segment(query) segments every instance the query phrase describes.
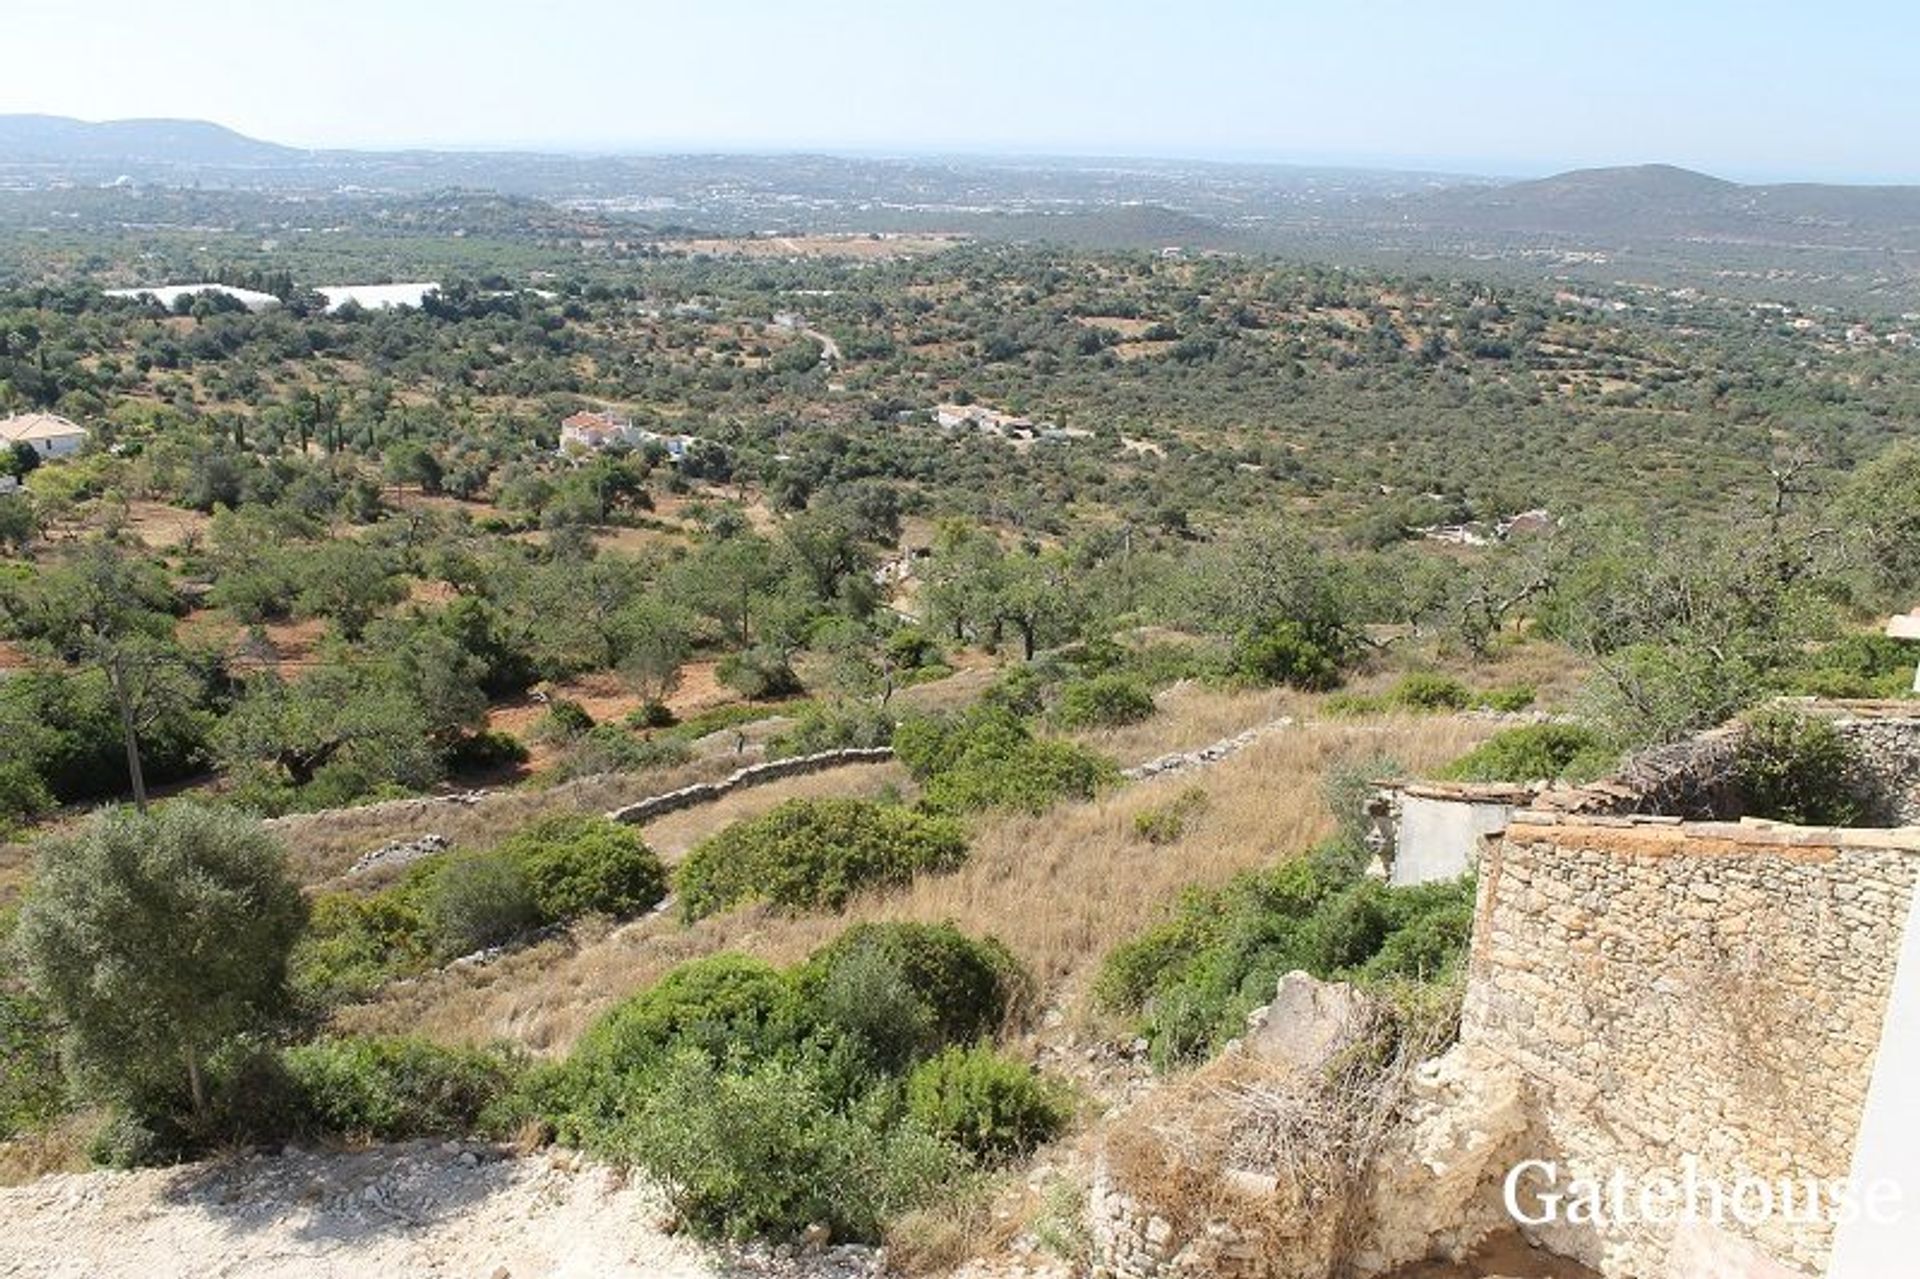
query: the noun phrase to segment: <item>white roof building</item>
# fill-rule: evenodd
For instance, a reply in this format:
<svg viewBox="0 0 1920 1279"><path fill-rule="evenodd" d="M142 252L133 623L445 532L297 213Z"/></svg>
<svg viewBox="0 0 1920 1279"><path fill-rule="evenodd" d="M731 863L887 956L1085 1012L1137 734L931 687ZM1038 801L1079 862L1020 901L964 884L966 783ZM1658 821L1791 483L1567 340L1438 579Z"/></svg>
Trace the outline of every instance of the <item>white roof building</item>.
<svg viewBox="0 0 1920 1279"><path fill-rule="evenodd" d="M15 444L29 444L42 458L58 458L74 454L85 444L89 434L87 428L55 414L37 412L12 416L0 421L0 446L10 447Z"/></svg>

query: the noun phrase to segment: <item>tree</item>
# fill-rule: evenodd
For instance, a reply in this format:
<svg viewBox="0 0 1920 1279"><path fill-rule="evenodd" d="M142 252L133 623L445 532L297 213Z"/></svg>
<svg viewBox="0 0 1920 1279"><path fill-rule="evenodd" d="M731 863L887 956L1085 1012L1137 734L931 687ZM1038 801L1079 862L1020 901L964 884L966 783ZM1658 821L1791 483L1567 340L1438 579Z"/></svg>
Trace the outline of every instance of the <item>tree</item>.
<svg viewBox="0 0 1920 1279"><path fill-rule="evenodd" d="M0 455L0 475L8 475L23 479L40 465L41 457L33 446L23 441L14 441Z"/></svg>
<svg viewBox="0 0 1920 1279"><path fill-rule="evenodd" d="M235 1035L265 1027L285 1011L287 957L306 920L304 900L286 872L284 848L257 823L231 811L178 802L151 814L121 807L98 815L79 834L45 840L16 934L28 979L66 1028L70 1061L82 1084L99 1095L147 1110L185 1095L195 1120L204 1123L211 1112L204 1069L208 1056Z"/></svg>
<svg viewBox="0 0 1920 1279"><path fill-rule="evenodd" d="M17 554L22 553L39 533L39 522L31 498L25 493L0 495L0 548L8 548Z"/></svg>
<svg viewBox="0 0 1920 1279"><path fill-rule="evenodd" d="M1909 444L1891 449L1860 470L1836 503L1835 511L1848 530L1877 588L1890 594L1911 593L1920 586L1920 446Z"/></svg>
<svg viewBox="0 0 1920 1279"><path fill-rule="evenodd" d="M645 702L663 702L679 685L682 666L691 654L690 623L681 611L655 597L643 597L626 606L617 616L620 638L619 672Z"/></svg>
<svg viewBox="0 0 1920 1279"><path fill-rule="evenodd" d="M196 691L179 679L171 643L173 594L162 573L151 564L128 559L109 543L95 541L64 566L44 574L14 607L22 613L22 631L46 641L65 661L95 666L105 673L119 711L126 752L130 787L136 806L144 808L147 796L139 741L140 729L175 709Z"/></svg>

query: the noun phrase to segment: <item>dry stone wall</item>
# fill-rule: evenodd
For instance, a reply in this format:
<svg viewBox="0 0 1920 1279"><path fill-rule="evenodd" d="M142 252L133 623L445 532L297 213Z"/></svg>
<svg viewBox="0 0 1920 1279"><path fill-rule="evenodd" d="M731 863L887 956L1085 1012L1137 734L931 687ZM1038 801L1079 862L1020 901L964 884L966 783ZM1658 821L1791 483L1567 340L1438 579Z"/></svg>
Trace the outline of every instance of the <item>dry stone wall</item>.
<svg viewBox="0 0 1920 1279"><path fill-rule="evenodd" d="M1535 1157L1560 1161L1562 1177L1677 1175L1690 1154L1705 1179L1847 1176L1920 858L1920 831L1820 830L1747 824L1676 824L1521 813L1482 864L1461 1048L1505 1061L1524 1079ZM1666 1275L1675 1243L1673 1226L1539 1227L1536 1241L1617 1277ZM1822 1274L1831 1245L1830 1228L1775 1220L1751 1229L1728 1219L1726 1248L1754 1250L1807 1276Z"/></svg>
<svg viewBox="0 0 1920 1279"><path fill-rule="evenodd" d="M891 747L846 748L753 764L737 770L720 781L695 783L677 790L650 797L608 812L609 819L628 824L642 824L668 814L717 800L734 791L790 777L813 773L851 764L886 762L894 757Z"/></svg>

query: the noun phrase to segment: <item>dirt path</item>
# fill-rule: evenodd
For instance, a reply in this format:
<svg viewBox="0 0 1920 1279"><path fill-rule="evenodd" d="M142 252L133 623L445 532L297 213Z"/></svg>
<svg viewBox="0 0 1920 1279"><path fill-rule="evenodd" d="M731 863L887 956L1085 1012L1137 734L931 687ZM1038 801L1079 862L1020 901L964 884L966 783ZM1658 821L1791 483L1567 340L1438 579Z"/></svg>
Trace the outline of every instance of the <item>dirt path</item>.
<svg viewBox="0 0 1920 1279"><path fill-rule="evenodd" d="M866 1249L834 1248L807 1257L784 1257L770 1250L714 1251L656 1228L664 1209L654 1190L598 1165L575 1170L572 1155L502 1158L487 1147L419 1142L346 1153L305 1152L235 1158L172 1169L59 1175L0 1192L0 1276L42 1279L152 1279L158 1275L260 1279L353 1279L377 1275L496 1279L744 1279L749 1276L791 1276L795 1279L853 1279L877 1274L876 1258Z"/></svg>

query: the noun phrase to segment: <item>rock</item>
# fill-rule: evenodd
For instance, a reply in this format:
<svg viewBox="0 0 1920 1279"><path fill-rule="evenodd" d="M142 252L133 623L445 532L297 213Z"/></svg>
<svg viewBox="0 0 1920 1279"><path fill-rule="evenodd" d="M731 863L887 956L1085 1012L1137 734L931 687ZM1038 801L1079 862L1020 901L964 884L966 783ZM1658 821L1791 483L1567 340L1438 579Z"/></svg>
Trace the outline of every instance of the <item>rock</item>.
<svg viewBox="0 0 1920 1279"><path fill-rule="evenodd" d="M511 1279L511 1271L507 1266L503 1265L496 1267L491 1273L489 1279Z"/></svg>
<svg viewBox="0 0 1920 1279"><path fill-rule="evenodd" d="M1323 982L1298 969L1280 977L1273 1002L1249 1015L1241 1051L1288 1070L1309 1071L1319 1068L1366 1026L1372 1015L1370 1002L1350 984Z"/></svg>
<svg viewBox="0 0 1920 1279"><path fill-rule="evenodd" d="M363 855L354 862L347 872L350 876L363 874L380 867L401 867L430 856L447 851L453 846L448 837L435 833L428 833L410 840L391 841Z"/></svg>

